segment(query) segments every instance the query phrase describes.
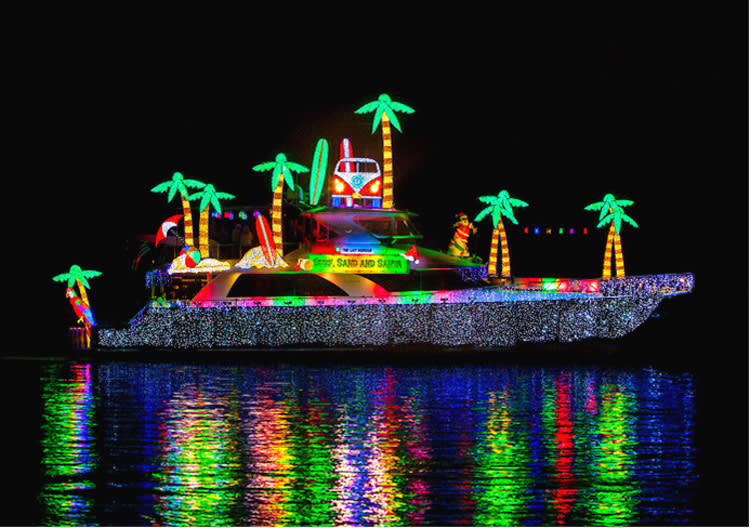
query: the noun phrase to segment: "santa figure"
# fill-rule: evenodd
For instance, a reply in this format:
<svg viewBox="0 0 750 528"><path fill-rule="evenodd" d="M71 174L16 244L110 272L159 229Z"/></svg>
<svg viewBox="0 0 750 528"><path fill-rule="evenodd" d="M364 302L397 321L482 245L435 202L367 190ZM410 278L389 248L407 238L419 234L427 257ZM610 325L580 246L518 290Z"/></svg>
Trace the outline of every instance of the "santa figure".
<svg viewBox="0 0 750 528"><path fill-rule="evenodd" d="M462 257L469 257L470 255L468 249L468 238L470 234L476 234L477 229L469 220L467 216L463 211L458 214L458 220L454 225L455 230L453 238L449 246L448 251L449 254Z"/></svg>

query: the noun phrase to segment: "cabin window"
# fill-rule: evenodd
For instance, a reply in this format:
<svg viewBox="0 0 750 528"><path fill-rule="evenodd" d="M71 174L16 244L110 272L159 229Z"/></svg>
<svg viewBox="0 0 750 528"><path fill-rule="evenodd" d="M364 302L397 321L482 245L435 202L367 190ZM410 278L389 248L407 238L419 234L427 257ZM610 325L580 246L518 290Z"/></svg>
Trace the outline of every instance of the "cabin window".
<svg viewBox="0 0 750 528"><path fill-rule="evenodd" d="M278 273L264 274L249 273L239 276L231 288L227 296L231 298L244 297L298 296L347 296L346 292L334 284L317 275L310 275L302 273Z"/></svg>
<svg viewBox="0 0 750 528"><path fill-rule="evenodd" d="M355 223L356 223L368 231L378 236L393 236L393 226L392 217L359 216L354 218Z"/></svg>
<svg viewBox="0 0 750 528"><path fill-rule="evenodd" d="M390 292L419 291L455 290L468 289L476 286L471 283L463 281L458 273L452 270L436 270L416 271L416 270L411 273L402 275L376 274L367 274L363 276Z"/></svg>

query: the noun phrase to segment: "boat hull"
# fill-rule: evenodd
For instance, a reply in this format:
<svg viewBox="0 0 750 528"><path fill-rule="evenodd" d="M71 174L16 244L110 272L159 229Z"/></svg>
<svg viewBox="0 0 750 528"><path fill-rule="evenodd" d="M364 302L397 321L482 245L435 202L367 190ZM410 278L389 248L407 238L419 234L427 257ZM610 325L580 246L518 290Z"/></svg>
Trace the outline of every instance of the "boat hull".
<svg viewBox="0 0 750 528"><path fill-rule="evenodd" d="M98 346L106 348L146 347L184 349L227 348L327 347L355 347L412 345L453 346L471 345L479 348L511 346L523 342L577 341L590 338L618 338L634 330L650 316L662 300L663 294L641 297L593 297L574 299L436 304L379 304L320 306L224 306L173 308L150 306L126 329L100 331Z"/></svg>
<svg viewBox="0 0 750 528"><path fill-rule="evenodd" d="M426 292L409 292L385 297L267 298L265 303L257 298L243 298L231 303L223 302L149 304L123 329L100 329L97 336L97 348L217 349L222 348L292 348L391 347L405 345L488 348L509 347L519 343L542 342L571 342L594 338L615 339L624 336L645 322L664 298L693 291L693 274L671 274L602 281L602 292L596 294L576 293L550 293L542 291L509 291L494 286L460 291Z"/></svg>

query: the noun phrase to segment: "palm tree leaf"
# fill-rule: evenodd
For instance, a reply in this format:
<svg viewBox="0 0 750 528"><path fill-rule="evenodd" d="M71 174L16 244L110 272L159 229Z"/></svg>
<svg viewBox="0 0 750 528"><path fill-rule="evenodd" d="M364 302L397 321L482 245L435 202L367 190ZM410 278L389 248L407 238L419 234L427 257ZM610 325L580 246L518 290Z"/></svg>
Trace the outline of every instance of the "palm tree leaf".
<svg viewBox="0 0 750 528"><path fill-rule="evenodd" d="M201 193L202 198L199 207L199 211L202 212L207 208L212 198L211 193L209 193L203 192L205 193Z"/></svg>
<svg viewBox="0 0 750 528"><path fill-rule="evenodd" d="M527 207L528 203L519 199L513 198L509 199L511 206L516 207Z"/></svg>
<svg viewBox="0 0 750 528"><path fill-rule="evenodd" d="M227 200L234 199L235 197L236 196L229 193L223 192L216 192L215 195L218 198L222 200Z"/></svg>
<svg viewBox="0 0 750 528"><path fill-rule="evenodd" d="M597 211L603 208L603 202L595 202L584 207L584 210L591 211Z"/></svg>
<svg viewBox="0 0 750 528"><path fill-rule="evenodd" d="M638 228L639 227L637 223L629 216L623 213L622 218L628 223L634 227Z"/></svg>
<svg viewBox="0 0 750 528"><path fill-rule="evenodd" d="M484 219L487 215L491 213L493 208L492 206L489 206L480 211L474 219L474 222L478 222Z"/></svg>
<svg viewBox="0 0 750 528"><path fill-rule="evenodd" d="M220 202L218 198L219 193L215 193L210 196L210 202L213 207L215 211L221 214L221 207Z"/></svg>
<svg viewBox="0 0 750 528"><path fill-rule="evenodd" d="M58 282L63 282L69 279L71 274L67 273L63 273L52 277L52 280Z"/></svg>
<svg viewBox="0 0 750 528"><path fill-rule="evenodd" d="M379 101L374 101L364 105L355 111L354 113L359 114L367 113L375 111L379 105Z"/></svg>
<svg viewBox="0 0 750 528"><path fill-rule="evenodd" d="M623 207L632 205L635 203L631 200L623 199L619 200L615 200L615 202L618 206Z"/></svg>
<svg viewBox="0 0 750 528"><path fill-rule="evenodd" d="M492 215L493 227L497 228L498 227L502 217L502 212L501 208L496 206L497 207L493 207L492 211Z"/></svg>
<svg viewBox="0 0 750 528"><path fill-rule="evenodd" d="M615 215L614 216L614 224L616 233L620 233L621 226L622 222L622 216L621 214L617 214Z"/></svg>
<svg viewBox="0 0 750 528"><path fill-rule="evenodd" d="M183 179L183 183L186 187L191 188L202 188L206 186L206 184L197 180L189 179Z"/></svg>
<svg viewBox="0 0 750 528"><path fill-rule="evenodd" d="M604 217L610 214L610 207L606 207L606 205L605 203L605 207L602 207L599 219L603 221ZM611 210L614 212L614 209Z"/></svg>
<svg viewBox="0 0 750 528"><path fill-rule="evenodd" d="M396 114L390 106L386 106L384 109L384 113L388 116L388 118L393 126L401 133L400 123Z"/></svg>
<svg viewBox="0 0 750 528"><path fill-rule="evenodd" d="M609 223L612 221L612 215L607 215L605 218L601 219L600 220L596 227L599 228L600 228Z"/></svg>
<svg viewBox="0 0 750 528"><path fill-rule="evenodd" d="M497 201L497 197L492 195L488 195L490 196L482 196L478 197L478 200L484 203L491 204L495 204Z"/></svg>
<svg viewBox="0 0 750 528"><path fill-rule="evenodd" d="M297 163L288 161L286 164L289 169L298 173L309 172L309 168Z"/></svg>
<svg viewBox="0 0 750 528"><path fill-rule="evenodd" d="M373 118L372 127L371 133L374 134L377 129L378 125L382 122L381 121L382 112L378 111L376 111Z"/></svg>
<svg viewBox="0 0 750 528"><path fill-rule="evenodd" d="M292 192L295 188L295 184L293 175L290 171L287 176L286 175L284 180Z"/></svg>
<svg viewBox="0 0 750 528"><path fill-rule="evenodd" d="M392 101L390 106L393 110L410 114L415 112L416 111L412 108L402 103L394 101Z"/></svg>
<svg viewBox="0 0 750 528"><path fill-rule="evenodd" d="M159 193L166 192L170 187L172 183L172 181L168 181L159 184L153 187L150 191L155 193Z"/></svg>
<svg viewBox="0 0 750 528"><path fill-rule="evenodd" d="M277 163L273 162L265 162L257 165L253 167L252 168L253 171L267 171L275 168Z"/></svg>
<svg viewBox="0 0 750 528"><path fill-rule="evenodd" d="M518 224L518 223L514 216L512 207L511 207L509 203L508 203L504 205L506 206L500 208L500 211L502 215L510 219L514 224Z"/></svg>
<svg viewBox="0 0 750 528"><path fill-rule="evenodd" d="M278 184L280 177L283 177L283 168L281 167L275 167L273 173L272 172L271 184L271 188L273 192L276 188Z"/></svg>
<svg viewBox="0 0 750 528"><path fill-rule="evenodd" d="M171 202L177 191L179 187L176 183L170 187L167 199L168 202ZM180 192L183 197L186 193L183 185L181 190L180 188Z"/></svg>
<svg viewBox="0 0 750 528"><path fill-rule="evenodd" d="M82 270L82 275L87 278L93 278L101 275L103 273L102 272L95 270Z"/></svg>

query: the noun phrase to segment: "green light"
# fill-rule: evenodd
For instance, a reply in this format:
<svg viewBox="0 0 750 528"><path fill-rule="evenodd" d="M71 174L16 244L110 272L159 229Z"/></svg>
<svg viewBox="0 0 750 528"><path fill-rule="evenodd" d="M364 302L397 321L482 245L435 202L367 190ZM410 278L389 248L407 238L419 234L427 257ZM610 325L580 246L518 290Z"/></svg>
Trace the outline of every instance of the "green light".
<svg viewBox="0 0 750 528"><path fill-rule="evenodd" d="M593 484L592 512L595 516L596 523L611 526L637 523L637 496L639 491L635 477L631 471L635 464L635 445L637 441L635 427L637 413L635 397L619 385L604 385L602 389L601 410L598 427L598 442L593 451L596 476Z"/></svg>
<svg viewBox="0 0 750 528"><path fill-rule="evenodd" d="M504 216L511 220L514 224L518 224L513 214L513 207L525 207L529 205L525 202L515 198L511 198L506 190L501 190L497 196L481 196L477 198L482 202L489 205L477 215L474 220L476 222L480 221L487 216L491 215L493 226L492 244L490 250L490 256L488 264L488 276L497 276L497 267L498 247L500 248L501 254L501 275L505 277L510 277L511 273L509 250L502 217Z"/></svg>
<svg viewBox="0 0 750 528"><path fill-rule="evenodd" d="M301 173L310 171L309 169L300 164L289 161L284 153L278 153L274 162L264 162L253 167L252 170L258 172L272 171L271 189L276 188L280 178L283 178L291 190L295 189L293 176L293 172Z"/></svg>
<svg viewBox="0 0 750 528"><path fill-rule="evenodd" d="M492 216L493 225L498 225L503 215L511 220L514 224L518 224L513 214L513 207L525 207L529 204L516 198L511 198L506 190L501 190L497 196L481 196L478 198L480 201L489 205L478 214L473 221L477 222L480 221L489 214Z"/></svg>
<svg viewBox="0 0 750 528"><path fill-rule="evenodd" d="M319 139L315 149L309 187L309 197L310 205L317 206L323 189L326 176L329 146L326 139Z"/></svg>
<svg viewBox="0 0 750 528"><path fill-rule="evenodd" d="M235 199L234 195L228 193L216 191L212 184L206 184L202 191L192 194L187 199L191 201L201 199L199 207L199 211L204 211L209 205L212 205L215 211L221 214L221 206L219 200Z"/></svg>
<svg viewBox="0 0 750 528"><path fill-rule="evenodd" d="M622 199L617 199L611 194L606 194L603 198L601 202L596 202L588 205L584 209L590 211L601 211L597 227L599 228L611 222L614 223L615 231L619 234L622 221L625 221L634 227L639 227L637 223L630 217L624 213L623 207L633 205L634 201Z"/></svg>
<svg viewBox="0 0 750 528"><path fill-rule="evenodd" d="M381 94L377 100L366 104L355 111L355 114L374 113L374 117L372 125L372 134L376 131L378 125L381 121L382 115L385 114L396 129L401 132L400 124L395 112L403 112L409 114L416 112L412 108L400 102L392 101L388 94Z"/></svg>
<svg viewBox="0 0 750 528"><path fill-rule="evenodd" d="M512 399L506 389L490 393L487 405L489 415L477 447L477 481L487 483L478 488L477 509L474 524L478 526L514 526L522 523L524 517L527 513L528 489L530 485L528 465L528 442L525 433L518 427L520 423L511 413Z"/></svg>

